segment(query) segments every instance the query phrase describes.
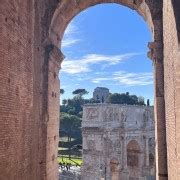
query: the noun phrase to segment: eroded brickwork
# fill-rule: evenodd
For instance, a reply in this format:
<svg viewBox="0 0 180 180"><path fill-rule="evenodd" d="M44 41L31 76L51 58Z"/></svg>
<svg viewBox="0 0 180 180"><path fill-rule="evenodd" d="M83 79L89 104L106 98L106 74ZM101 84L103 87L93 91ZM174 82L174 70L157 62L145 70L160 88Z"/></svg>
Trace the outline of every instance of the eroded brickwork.
<svg viewBox="0 0 180 180"><path fill-rule="evenodd" d="M176 22L176 18L174 16L175 11L174 6L176 9L180 9L179 2L167 0L167 1L164 2L164 60L165 80L166 108L166 116L167 138L168 160L168 167L169 179L172 180L176 180L180 179L180 157L179 159L180 151L180 58L179 54L180 54L179 50L178 33L176 28L179 24L178 23L180 22ZM171 3L174 2L174 4Z"/></svg>
<svg viewBox="0 0 180 180"><path fill-rule="evenodd" d="M24 179L25 176L28 179L35 179L39 176L38 159L38 125L35 120L33 111L34 111L33 72L34 72L33 65L33 39L34 35L33 16L33 2L29 1L14 1L9 0L0 2L0 179L3 180Z"/></svg>

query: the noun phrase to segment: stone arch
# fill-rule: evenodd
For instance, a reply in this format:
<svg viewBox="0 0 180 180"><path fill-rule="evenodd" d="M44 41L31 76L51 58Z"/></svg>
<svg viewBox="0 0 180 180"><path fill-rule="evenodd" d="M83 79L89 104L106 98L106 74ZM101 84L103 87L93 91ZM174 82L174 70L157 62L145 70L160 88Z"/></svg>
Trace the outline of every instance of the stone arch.
<svg viewBox="0 0 180 180"><path fill-rule="evenodd" d="M127 166L129 170L129 178L131 179L140 177L140 173L141 159L140 154L141 156L141 151L139 143L135 140L132 140L128 143L127 148Z"/></svg>
<svg viewBox="0 0 180 180"><path fill-rule="evenodd" d="M127 148L127 166L132 167L139 167L139 157L140 151L141 153L140 147L137 141L136 140L132 140L128 143Z"/></svg>
<svg viewBox="0 0 180 180"><path fill-rule="evenodd" d="M127 140L127 145L133 141L133 142L136 141L138 145L140 150L141 150L145 147L144 146L141 142L141 138L137 136L135 137L129 137Z"/></svg>
<svg viewBox="0 0 180 180"><path fill-rule="evenodd" d="M50 44L54 49L60 48L58 56L57 52L56 55L59 59L58 63L59 67L64 58L61 52L61 42L66 28L71 20L78 14L84 10L92 6L104 3L114 3L118 4L123 5L137 11L144 19L148 24L151 30L153 37L153 42L149 43L150 53L149 51L148 55L153 61L154 66L155 92L155 99L156 103L155 110L156 128L157 134L156 132L157 148L157 157L158 155L157 162L158 163L157 170L157 176L167 176L167 162L166 158L167 154L166 147L166 139L165 116L165 112L164 89L164 76L163 53L163 38L162 7L162 1L142 0L81 0L73 0L69 1L63 0L53 6L53 10L51 9L49 10L50 18L48 16L48 37L45 42L46 45ZM54 57L53 53L50 51L47 53L51 54L51 57ZM162 168L162 162L164 165ZM54 69L49 69L52 71ZM163 151L160 150L163 149Z"/></svg>

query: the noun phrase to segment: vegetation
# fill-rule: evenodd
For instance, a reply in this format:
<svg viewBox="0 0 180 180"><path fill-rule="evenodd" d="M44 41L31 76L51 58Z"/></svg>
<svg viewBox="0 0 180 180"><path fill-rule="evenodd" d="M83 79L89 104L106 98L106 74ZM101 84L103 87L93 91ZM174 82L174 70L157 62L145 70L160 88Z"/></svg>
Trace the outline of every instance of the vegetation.
<svg viewBox="0 0 180 180"><path fill-rule="evenodd" d="M76 139L79 138L79 137L81 133L81 118L80 118L77 116L66 113L63 113L62 111L60 119L61 117L60 133L61 131L63 135L68 137L68 142L72 140L71 139L72 137Z"/></svg>
<svg viewBox="0 0 180 180"><path fill-rule="evenodd" d="M64 164L62 163L68 164L68 163L74 166L77 165L81 166L82 164L82 158L71 157L71 159L70 159L67 157L58 157L58 163Z"/></svg>
<svg viewBox="0 0 180 180"><path fill-rule="evenodd" d="M144 98L145 97L138 97L135 95L130 95L128 91L127 93L121 93L123 94L117 93L111 94L108 98L108 103L117 104L121 104L136 105L145 105Z"/></svg>
<svg viewBox="0 0 180 180"><path fill-rule="evenodd" d="M60 136L64 137L64 140L66 136L67 138L67 142L69 145L67 150L63 150L68 152L69 158L71 157L72 148L73 144L71 144L72 140L73 137L73 141L75 139L79 139L81 144L82 144L81 127L81 118L80 118L77 116L66 113L63 113L62 111L61 115L60 119L61 119L60 129L59 134L60 132ZM63 147L66 142L62 141L61 141L61 144Z"/></svg>
<svg viewBox="0 0 180 180"><path fill-rule="evenodd" d="M74 156L79 157L81 157L81 151L82 151L79 147L81 146L82 149L82 141L81 128L83 105L89 103L99 103L99 102L92 99L84 99L84 96L89 93L84 89L77 89L71 93L75 96L71 99L64 99L60 108L61 113L60 117L60 121L61 120L59 133L61 138L60 140L59 147L59 154L63 155L63 158L65 155L64 161L68 162L71 161ZM135 95L131 95L127 92L128 93L121 93L110 94L109 98L108 99L108 103L117 104L141 105L145 105L143 97L139 97ZM66 92L62 89L60 89L60 93L63 94ZM58 160L62 162L62 157ZM148 101L148 106L150 103L148 99Z"/></svg>
<svg viewBox="0 0 180 180"><path fill-rule="evenodd" d="M73 94L81 97L86 94L88 94L88 92L84 89L75 89L77 90L73 91Z"/></svg>
<svg viewBox="0 0 180 180"><path fill-rule="evenodd" d="M65 93L64 89L60 89L60 94L64 94Z"/></svg>

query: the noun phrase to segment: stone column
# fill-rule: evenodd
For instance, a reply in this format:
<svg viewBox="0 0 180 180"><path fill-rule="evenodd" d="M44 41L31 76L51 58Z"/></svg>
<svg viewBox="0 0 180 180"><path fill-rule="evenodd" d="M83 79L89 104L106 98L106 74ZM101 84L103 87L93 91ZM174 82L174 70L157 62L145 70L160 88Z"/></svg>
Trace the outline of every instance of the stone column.
<svg viewBox="0 0 180 180"><path fill-rule="evenodd" d="M127 146L126 137L124 137L124 139L123 143L124 141L123 146L123 151L124 157L123 161L124 169L127 170Z"/></svg>
<svg viewBox="0 0 180 180"><path fill-rule="evenodd" d="M122 179L125 180L129 180L129 177L127 169L127 143L126 136L124 136L123 141L123 149L122 147L123 154L123 164Z"/></svg>
<svg viewBox="0 0 180 180"><path fill-rule="evenodd" d="M160 41L155 41L157 42L153 42L149 43L150 53L149 51L148 55L153 61L154 69L154 73L155 101L155 132L156 152L156 179L159 180L166 180L168 179L167 166L167 155L166 134L166 129L165 110L164 89L164 73L163 52L163 43Z"/></svg>
<svg viewBox="0 0 180 180"><path fill-rule="evenodd" d="M147 136L145 140L146 144L146 153L145 151L146 159L146 165L145 163L146 167L149 167L149 145L148 141L149 143L149 138Z"/></svg>

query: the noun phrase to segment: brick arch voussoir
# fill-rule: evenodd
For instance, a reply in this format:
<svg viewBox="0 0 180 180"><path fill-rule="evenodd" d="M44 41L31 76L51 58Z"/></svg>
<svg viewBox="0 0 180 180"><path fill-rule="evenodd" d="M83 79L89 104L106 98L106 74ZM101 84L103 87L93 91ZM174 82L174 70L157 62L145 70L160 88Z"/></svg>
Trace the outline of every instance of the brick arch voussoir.
<svg viewBox="0 0 180 180"><path fill-rule="evenodd" d="M154 0L145 0L146 3L149 9L151 15L151 19L153 24L154 29L152 29L153 31L153 35L154 41L163 41L163 13L162 11L163 7L163 2L160 0L152 1Z"/></svg>
<svg viewBox="0 0 180 180"><path fill-rule="evenodd" d="M118 4L123 5L137 11L144 19L148 24L153 34L154 30L154 26L152 21L151 14L153 11L150 10L145 0L85 0L72 0L67 2L66 0L62 0L57 6L53 16L51 22L49 29L49 36L48 38L51 43L58 47L61 46L61 41L63 37L66 28L71 20L78 14L84 10L88 8L99 4L106 3L114 3Z"/></svg>

